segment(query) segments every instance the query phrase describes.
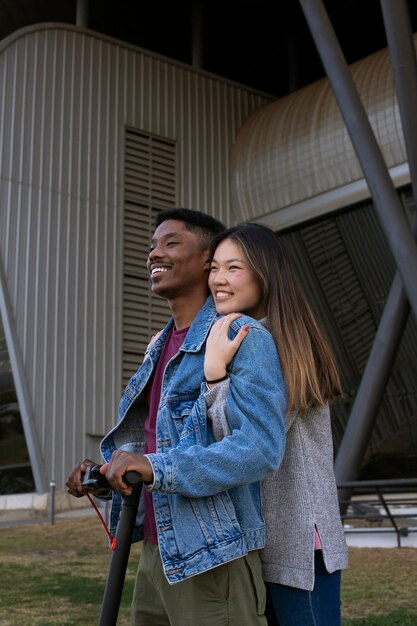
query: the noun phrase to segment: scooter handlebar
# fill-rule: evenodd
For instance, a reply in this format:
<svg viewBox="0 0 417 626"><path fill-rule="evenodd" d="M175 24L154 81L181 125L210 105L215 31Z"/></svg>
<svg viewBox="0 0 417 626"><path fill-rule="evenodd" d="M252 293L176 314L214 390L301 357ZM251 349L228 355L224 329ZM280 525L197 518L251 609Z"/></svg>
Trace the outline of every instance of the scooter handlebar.
<svg viewBox="0 0 417 626"><path fill-rule="evenodd" d="M90 491L99 490L111 490L111 487L104 475L100 474L100 465L95 464L87 467L82 483L86 487L88 487ZM134 486L143 480L142 479L141 474L135 471L127 471L123 476L124 482L130 486Z"/></svg>
<svg viewBox="0 0 417 626"><path fill-rule="evenodd" d="M135 471L128 471L123 475L124 482L130 486L133 486L137 484L142 481L142 479L141 474Z"/></svg>

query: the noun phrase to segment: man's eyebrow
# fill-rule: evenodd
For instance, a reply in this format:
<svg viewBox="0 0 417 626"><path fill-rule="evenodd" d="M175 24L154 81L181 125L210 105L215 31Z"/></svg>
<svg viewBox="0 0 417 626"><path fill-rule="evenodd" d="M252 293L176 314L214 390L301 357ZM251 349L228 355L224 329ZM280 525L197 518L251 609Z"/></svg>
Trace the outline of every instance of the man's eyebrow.
<svg viewBox="0 0 417 626"><path fill-rule="evenodd" d="M181 232L175 231L176 232L167 233L160 238L162 240L167 239L171 237L179 237L181 238L183 236ZM151 244L158 240L153 237L150 242Z"/></svg>

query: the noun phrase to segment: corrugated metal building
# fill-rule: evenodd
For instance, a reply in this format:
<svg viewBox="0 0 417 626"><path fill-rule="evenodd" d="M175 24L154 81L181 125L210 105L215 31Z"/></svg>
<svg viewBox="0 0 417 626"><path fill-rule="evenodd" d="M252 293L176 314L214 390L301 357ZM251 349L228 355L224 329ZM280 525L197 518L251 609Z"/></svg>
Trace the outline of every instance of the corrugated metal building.
<svg viewBox="0 0 417 626"><path fill-rule="evenodd" d="M228 224L233 221L229 199L229 153L234 139L247 116L269 100L267 96L129 45L71 25L47 24L22 29L0 43L0 231L2 315L17 394L37 489L46 490L52 478L60 489L70 469L85 455L97 457L98 440L113 425L122 384L136 368L150 335L168 318L166 303L150 297L145 263L150 232L157 209L184 205L211 213Z"/></svg>
<svg viewBox="0 0 417 626"><path fill-rule="evenodd" d="M332 338L348 394L346 402L334 407L335 437L338 443L371 344L395 267L373 210L366 202L369 192L326 79L277 100L118 41L69 25L47 24L23 29L0 44L0 263L1 315L37 491L43 491L52 478L61 489L68 471L84 456L97 457L98 440L112 426L122 385L137 366L150 334L166 320L167 307L149 294L145 262L150 231L156 210L173 206L188 206L210 213L229 224L244 220L258 220L284 233L305 287ZM383 50L351 67L396 187L410 184L388 53ZM376 429L373 446L416 419L416 331L411 319L399 355L398 375L392 383Z"/></svg>

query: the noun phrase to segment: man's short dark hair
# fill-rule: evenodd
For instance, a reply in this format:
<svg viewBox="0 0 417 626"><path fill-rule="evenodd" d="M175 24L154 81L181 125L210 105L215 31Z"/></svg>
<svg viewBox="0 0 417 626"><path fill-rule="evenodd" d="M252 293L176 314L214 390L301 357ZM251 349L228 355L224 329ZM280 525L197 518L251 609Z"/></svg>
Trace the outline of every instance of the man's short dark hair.
<svg viewBox="0 0 417 626"><path fill-rule="evenodd" d="M213 217L204 213L192 209L182 208L175 208L162 211L156 215L155 228L167 220L175 220L184 222L186 229L194 232L200 236L203 249L208 249L211 239L216 235L224 231L225 227L222 223Z"/></svg>

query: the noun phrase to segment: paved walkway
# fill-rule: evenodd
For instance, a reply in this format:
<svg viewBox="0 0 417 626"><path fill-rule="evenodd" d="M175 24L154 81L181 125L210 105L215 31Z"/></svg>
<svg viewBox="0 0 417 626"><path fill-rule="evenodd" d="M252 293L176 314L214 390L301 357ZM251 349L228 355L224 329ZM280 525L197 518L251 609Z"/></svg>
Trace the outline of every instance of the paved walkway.
<svg viewBox="0 0 417 626"><path fill-rule="evenodd" d="M49 493L41 496L34 494L20 494L11 496L0 496L0 527L6 527L39 523L52 522L51 513L48 507L50 499ZM350 547L384 547L389 548L398 547L397 535L393 529L373 528L353 528L346 525L345 530L346 541ZM55 493L55 502L54 521L97 515L87 498L75 499L66 492ZM401 547L410 547L417 548L417 532L411 532L406 536L400 536ZM103 517L108 518L109 502L105 503L97 500L98 506Z"/></svg>
<svg viewBox="0 0 417 626"><path fill-rule="evenodd" d="M28 494L17 494L0 496L0 527L31 524L36 523L52 522L50 506L50 494L39 494L30 493ZM73 518L92 515L97 515L87 498L78 499L74 498L65 492L55 493L54 510L54 520ZM103 505L101 503L97 506L101 509Z"/></svg>

